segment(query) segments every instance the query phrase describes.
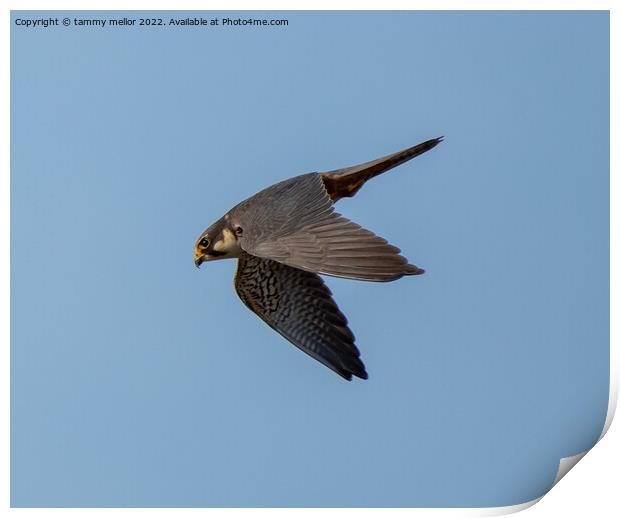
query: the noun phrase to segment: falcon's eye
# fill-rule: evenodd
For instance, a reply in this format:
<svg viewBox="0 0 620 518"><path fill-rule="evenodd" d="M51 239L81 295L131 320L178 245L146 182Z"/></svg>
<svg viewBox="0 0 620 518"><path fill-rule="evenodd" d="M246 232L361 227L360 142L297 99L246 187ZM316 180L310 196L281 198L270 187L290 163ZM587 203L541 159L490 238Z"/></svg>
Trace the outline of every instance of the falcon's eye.
<svg viewBox="0 0 620 518"><path fill-rule="evenodd" d="M235 232L235 233L237 236L241 236L243 233L243 229L240 227L236 227Z"/></svg>
<svg viewBox="0 0 620 518"><path fill-rule="evenodd" d="M207 238L202 238L199 243L199 247L203 248L207 248L209 246L210 242Z"/></svg>

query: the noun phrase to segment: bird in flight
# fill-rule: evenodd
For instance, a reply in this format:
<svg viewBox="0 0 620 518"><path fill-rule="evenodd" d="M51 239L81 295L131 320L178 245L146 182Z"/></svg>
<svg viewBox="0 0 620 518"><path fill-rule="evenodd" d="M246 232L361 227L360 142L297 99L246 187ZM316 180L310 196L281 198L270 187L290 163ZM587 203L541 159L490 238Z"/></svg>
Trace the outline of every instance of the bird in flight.
<svg viewBox="0 0 620 518"><path fill-rule="evenodd" d="M334 203L344 197L353 197L368 180L401 164L435 147L443 138L439 137L367 163L331 171L302 174L270 186L235 206L200 235L195 245L194 260L197 268L205 261L236 258L235 290L242 301L267 324L300 349L348 380L355 376L366 380L368 376L346 318L339 309L319 274L357 280L385 282L395 280L407 275L418 275L425 272L399 254L400 250L380 237L335 212Z"/></svg>

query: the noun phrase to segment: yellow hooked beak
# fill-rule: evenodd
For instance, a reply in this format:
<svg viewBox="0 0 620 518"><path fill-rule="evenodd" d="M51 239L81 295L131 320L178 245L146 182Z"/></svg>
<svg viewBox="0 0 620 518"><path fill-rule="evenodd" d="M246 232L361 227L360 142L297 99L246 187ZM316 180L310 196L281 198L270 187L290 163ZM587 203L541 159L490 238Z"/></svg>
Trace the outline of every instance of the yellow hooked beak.
<svg viewBox="0 0 620 518"><path fill-rule="evenodd" d="M195 266L198 268L205 260L205 256L201 250L197 247L196 246L194 253L194 258Z"/></svg>

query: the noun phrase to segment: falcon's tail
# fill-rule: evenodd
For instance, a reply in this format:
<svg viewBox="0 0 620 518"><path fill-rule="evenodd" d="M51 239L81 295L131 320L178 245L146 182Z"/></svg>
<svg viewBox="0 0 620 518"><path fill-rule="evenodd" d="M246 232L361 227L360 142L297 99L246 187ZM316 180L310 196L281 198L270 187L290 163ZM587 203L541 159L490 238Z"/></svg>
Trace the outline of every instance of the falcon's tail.
<svg viewBox="0 0 620 518"><path fill-rule="evenodd" d="M334 202L344 197L353 197L366 181L387 171L433 148L442 141L443 137L439 137L387 156L362 164L346 168L320 173L326 189L331 198Z"/></svg>

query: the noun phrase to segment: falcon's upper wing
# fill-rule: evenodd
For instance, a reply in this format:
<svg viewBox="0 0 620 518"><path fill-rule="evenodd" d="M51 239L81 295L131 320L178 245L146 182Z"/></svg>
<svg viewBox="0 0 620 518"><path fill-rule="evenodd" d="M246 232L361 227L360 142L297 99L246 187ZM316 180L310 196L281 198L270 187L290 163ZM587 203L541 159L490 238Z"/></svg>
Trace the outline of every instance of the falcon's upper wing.
<svg viewBox="0 0 620 518"><path fill-rule="evenodd" d="M333 300L330 291L318 275L284 265L275 261L256 257L243 253L239 259L235 280L235 287L239 296L246 305L270 326L299 348L349 381L352 375L365 379L367 375L364 366L359 357L360 353L354 343L354 336L348 327L346 317L342 314Z"/></svg>
<svg viewBox="0 0 620 518"><path fill-rule="evenodd" d="M332 202L318 173L310 173L286 180L264 190L240 204L230 211L230 219L241 227L240 247L249 254L274 260L304 270L339 277L371 281L391 281L403 276L424 273L421 269L408 263L407 259L399 254L400 250L376 235L334 212Z"/></svg>
<svg viewBox="0 0 620 518"><path fill-rule="evenodd" d="M353 197L359 190L368 180L404 163L419 155L424 153L433 148L442 141L443 137L439 137L424 142L398 152L358 165L320 173L327 190L331 198L334 202L343 197Z"/></svg>

